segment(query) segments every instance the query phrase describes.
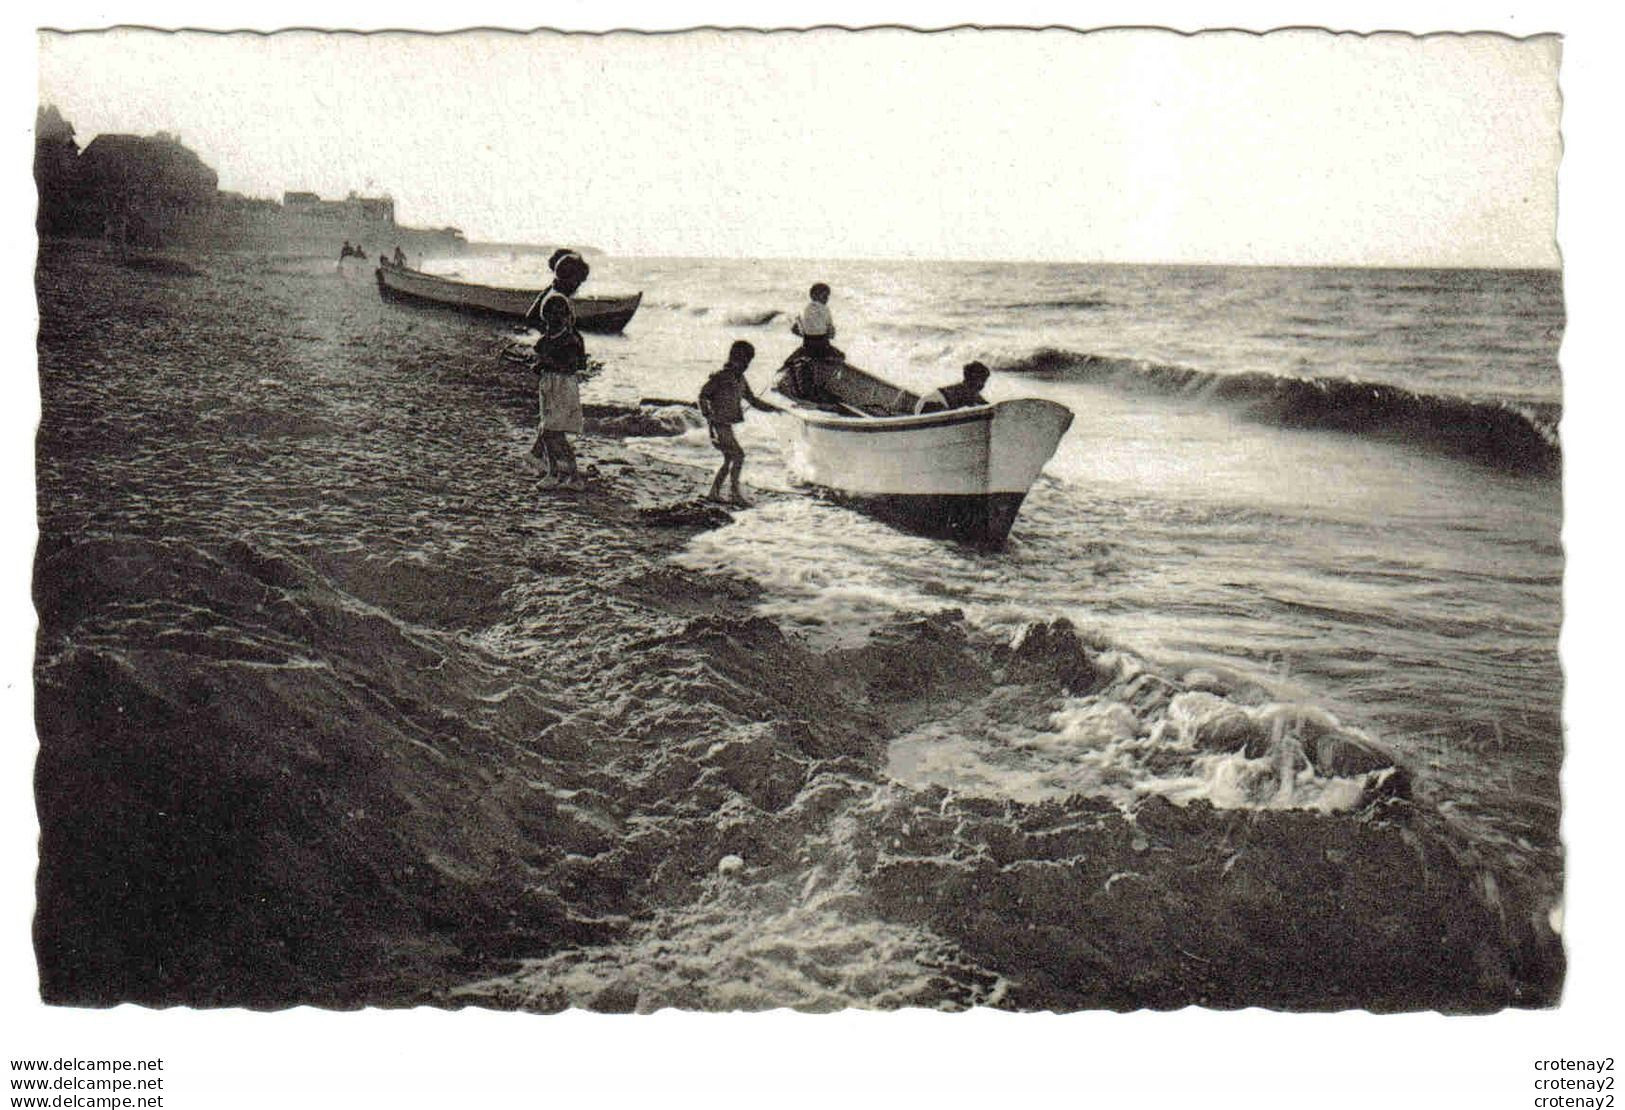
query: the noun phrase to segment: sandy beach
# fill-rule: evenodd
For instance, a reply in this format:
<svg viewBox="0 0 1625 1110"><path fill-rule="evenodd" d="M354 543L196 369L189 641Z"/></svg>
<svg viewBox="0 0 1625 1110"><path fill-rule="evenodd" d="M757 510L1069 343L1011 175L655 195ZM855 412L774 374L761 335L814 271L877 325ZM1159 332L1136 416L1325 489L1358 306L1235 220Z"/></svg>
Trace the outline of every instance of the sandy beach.
<svg viewBox="0 0 1625 1110"><path fill-rule="evenodd" d="M1261 686L1203 671L1162 672L1060 619L1026 625L1015 637L979 627L951 608L895 616L859 642L832 647L762 613L762 586L747 575L687 568L672 558L730 514L698 502L709 472L656 458L626 433L686 432L692 419L594 398L578 451L596 476L585 494L544 493L520 463L534 425L530 379L490 327L392 307L324 262L214 256L132 266L99 246L46 244L41 259L37 720L41 743L36 782L42 836L35 934L44 999L67 1005L580 1007L597 1010L999 1006L1016 1009L1235 1007L1487 1010L1554 1002L1564 956L1538 896L1508 884L1411 791L1411 769L1329 715L1282 708ZM1126 791L1020 801L909 785L895 762L929 735L1049 735L1059 728L1077 760L1176 776L1234 749L1254 776L1293 775L1340 802L1297 808L1218 808Z"/></svg>

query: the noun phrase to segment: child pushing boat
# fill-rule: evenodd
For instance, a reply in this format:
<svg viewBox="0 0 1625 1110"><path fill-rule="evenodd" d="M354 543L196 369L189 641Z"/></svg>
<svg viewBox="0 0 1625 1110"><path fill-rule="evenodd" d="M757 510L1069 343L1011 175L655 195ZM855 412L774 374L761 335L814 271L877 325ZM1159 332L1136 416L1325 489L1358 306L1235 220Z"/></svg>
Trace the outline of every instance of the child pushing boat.
<svg viewBox="0 0 1625 1110"><path fill-rule="evenodd" d="M699 394L699 408L707 422L711 441L723 455L723 462L715 476L707 499L722 503L722 489L725 479L731 484L727 503L742 507L748 505L741 491L740 474L745 455L732 428L744 419L742 400L760 411L772 413L782 410L756 397L744 375L756 351L748 341L740 340L733 343L724 366L709 377Z"/></svg>

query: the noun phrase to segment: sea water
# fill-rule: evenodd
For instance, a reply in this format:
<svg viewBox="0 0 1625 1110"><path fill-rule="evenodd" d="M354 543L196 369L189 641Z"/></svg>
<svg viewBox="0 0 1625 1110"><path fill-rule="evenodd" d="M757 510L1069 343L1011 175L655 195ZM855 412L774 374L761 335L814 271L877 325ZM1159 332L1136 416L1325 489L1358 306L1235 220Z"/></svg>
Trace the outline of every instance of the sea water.
<svg viewBox="0 0 1625 1110"><path fill-rule="evenodd" d="M740 432L756 506L671 539L646 516L702 494L718 458L690 409L648 405L676 434L619 444L587 497L540 493L518 465L534 430L533 378L505 357L509 327L382 301L369 281L324 263L206 256L185 272L135 271L92 249L41 254L40 655L42 914L38 935L48 997L67 1000L484 1001L546 1009L793 1006L1484 1005L1551 998L1562 962L1548 951L1562 896L1559 461L1561 282L1554 273L595 258L586 294L645 294L624 335L588 337L587 403L690 402L737 338L758 348L749 380L763 394L796 342L787 325L822 280L849 361L917 390L953 381L971 358L992 366L989 397L1047 396L1077 416L999 552L906 534L806 494L785 473L774 417L750 410ZM540 285L546 256L515 253L438 262L468 280ZM1305 755L1323 737L1355 737L1385 764L1341 767ZM1413 817L1383 816L1391 763L1403 769Z"/></svg>
<svg viewBox="0 0 1625 1110"><path fill-rule="evenodd" d="M1006 550L990 555L910 536L805 498L771 499L727 528L697 537L683 565L745 574L768 587L761 611L817 637L849 640L895 612L959 608L978 624L1006 629L1060 615L1166 667L1239 669L1294 699L1308 699L1377 734L1415 763L1424 791L1544 883L1561 875L1555 778L1560 761L1561 489L1556 436L1562 389L1556 357L1565 315L1556 272L601 258L589 287L603 293L644 290L645 303L624 336L589 338L606 370L588 392L621 401L691 398L737 338L759 349L750 379L762 394L797 341L788 329L814 280L830 283L838 343L851 362L918 391L954 381L972 358L994 367L989 400L1036 395L1068 405L1077 418L1026 503ZM750 412L743 430L747 486L790 491L773 418ZM541 282L541 259L448 262L475 280ZM679 442L650 444L664 456L709 467L715 454L698 429ZM998 792L999 779L978 764L959 785Z"/></svg>

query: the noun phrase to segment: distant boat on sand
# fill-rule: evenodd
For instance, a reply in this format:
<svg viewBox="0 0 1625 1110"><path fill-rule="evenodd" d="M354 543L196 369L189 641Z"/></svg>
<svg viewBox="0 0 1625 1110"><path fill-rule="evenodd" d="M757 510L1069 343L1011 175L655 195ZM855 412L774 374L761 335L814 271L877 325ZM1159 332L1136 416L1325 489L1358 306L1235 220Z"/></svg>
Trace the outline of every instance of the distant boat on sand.
<svg viewBox="0 0 1625 1110"><path fill-rule="evenodd" d="M497 287L455 280L392 264L378 266L376 274L380 295L387 299L436 306L472 314L522 321L541 290ZM611 334L621 332L639 308L642 296L641 292L627 296L571 298L578 328L584 332Z"/></svg>

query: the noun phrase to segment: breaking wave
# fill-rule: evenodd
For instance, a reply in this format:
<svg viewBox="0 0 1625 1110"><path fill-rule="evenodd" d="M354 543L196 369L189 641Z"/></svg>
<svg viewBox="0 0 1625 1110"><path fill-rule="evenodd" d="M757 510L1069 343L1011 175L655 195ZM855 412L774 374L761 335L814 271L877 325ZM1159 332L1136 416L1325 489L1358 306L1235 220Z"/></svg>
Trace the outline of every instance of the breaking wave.
<svg viewBox="0 0 1625 1110"><path fill-rule="evenodd" d="M782 315L781 309L768 309L745 312L733 313L726 317L726 322L729 326L752 327L764 326Z"/></svg>
<svg viewBox="0 0 1625 1110"><path fill-rule="evenodd" d="M1025 301L1006 304L1004 308L1012 310L1028 310L1049 311L1076 309L1081 310L1097 310L1113 307L1112 302L1099 298L1079 297L1081 298L1060 298L1047 300Z"/></svg>
<svg viewBox="0 0 1625 1110"><path fill-rule="evenodd" d="M1181 366L1047 348L996 368L1007 373L1108 385L1118 388L1212 401L1237 406L1252 419L1288 428L1312 429L1398 440L1512 471L1553 474L1560 470L1559 405L1472 399L1423 393L1388 384L1325 378L1299 378L1260 373L1222 374Z"/></svg>
<svg viewBox="0 0 1625 1110"><path fill-rule="evenodd" d="M1445 809L1472 803L1386 723L1403 761L1317 703L1251 679L1148 662L1053 617L1052 579L1031 578L996 623L976 620L988 603L913 544L852 543L864 524L809 530L820 560L804 564L784 542L751 557L750 535L772 498L740 520L696 498L710 472L674 467L620 440L704 444L689 402L611 405L644 391L691 396L698 378L632 372L631 347L608 350L579 445L589 490L544 494L521 464L536 417L533 379L493 351L491 333L441 314L409 313L321 269L206 271L173 283L78 252L44 251L39 277L41 319L35 786L41 833L34 937L42 997L55 1004L494 1006L607 1010L998 1006L1018 1010L1184 1006L1481 1010L1556 1002L1565 966L1551 890ZM1117 549L1082 521L1054 541L1098 545L1099 605L1160 603L1120 592ZM917 598L895 605L879 560L918 562ZM824 596L818 625L796 620L788 581L803 573ZM1164 389L1139 369L1059 366L1056 373L1101 374ZM975 559L987 581L1022 577L1018 558ZM834 511L797 497L791 523Z"/></svg>

